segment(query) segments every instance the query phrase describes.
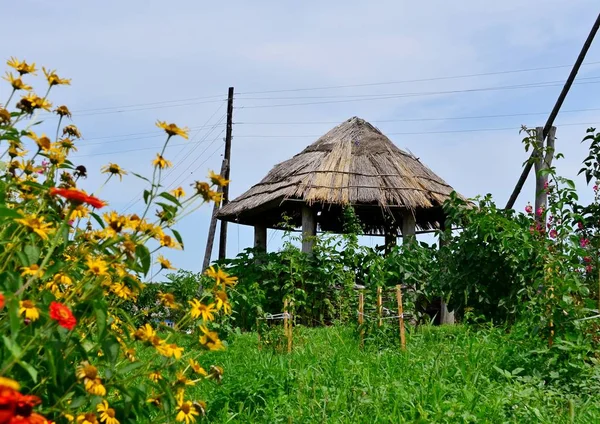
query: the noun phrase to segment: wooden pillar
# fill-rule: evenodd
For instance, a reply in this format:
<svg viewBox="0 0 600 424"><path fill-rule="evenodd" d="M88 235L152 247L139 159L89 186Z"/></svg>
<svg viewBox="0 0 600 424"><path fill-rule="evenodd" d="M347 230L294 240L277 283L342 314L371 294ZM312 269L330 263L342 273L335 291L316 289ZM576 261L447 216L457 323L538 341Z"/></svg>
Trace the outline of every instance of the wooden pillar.
<svg viewBox="0 0 600 424"><path fill-rule="evenodd" d="M446 303L442 297L441 301L440 316L440 325L449 324L451 325L455 323L454 311L449 311ZM441 228L442 232L439 240L439 244L440 250L447 242L444 237L446 228L445 227L445 222L442 222Z"/></svg>
<svg viewBox="0 0 600 424"><path fill-rule="evenodd" d="M535 161L534 163L536 175L535 200L535 206L536 220L545 227L545 223L541 216L538 216L537 211L541 208L545 211L547 207L547 192L545 187L548 181L548 175L540 172L549 168L552 162L554 151L556 127L551 127L551 128L548 134L546 148L544 153L543 127L536 127L536 134Z"/></svg>
<svg viewBox="0 0 600 424"><path fill-rule="evenodd" d="M415 237L416 229L416 222L415 217L412 211L407 211L403 214L402 225L402 232L403 244L406 244L415 240L416 236Z"/></svg>
<svg viewBox="0 0 600 424"><path fill-rule="evenodd" d="M267 248L267 230L266 226L254 226L254 248L266 252Z"/></svg>
<svg viewBox="0 0 600 424"><path fill-rule="evenodd" d="M316 235L317 222L316 221L316 211L305 204L302 209L302 252L309 254L312 253L314 243L314 239Z"/></svg>

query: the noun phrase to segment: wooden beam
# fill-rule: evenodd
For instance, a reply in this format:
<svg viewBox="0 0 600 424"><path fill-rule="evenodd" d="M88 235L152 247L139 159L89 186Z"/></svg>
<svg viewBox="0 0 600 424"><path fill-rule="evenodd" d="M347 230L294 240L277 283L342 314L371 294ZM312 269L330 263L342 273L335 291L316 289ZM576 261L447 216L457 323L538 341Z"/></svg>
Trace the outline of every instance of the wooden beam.
<svg viewBox="0 0 600 424"><path fill-rule="evenodd" d="M316 211L305 204L302 209L302 252L309 254L312 253L313 248L315 239L317 226L316 217Z"/></svg>

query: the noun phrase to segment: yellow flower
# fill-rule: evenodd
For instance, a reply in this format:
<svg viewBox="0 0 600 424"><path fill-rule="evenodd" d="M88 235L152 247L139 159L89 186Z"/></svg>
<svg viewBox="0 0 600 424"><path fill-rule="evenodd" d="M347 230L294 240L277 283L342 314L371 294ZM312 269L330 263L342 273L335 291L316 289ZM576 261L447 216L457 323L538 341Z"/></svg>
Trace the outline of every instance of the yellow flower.
<svg viewBox="0 0 600 424"><path fill-rule="evenodd" d="M161 255L159 255L157 261L157 263L159 263L161 267L161 271L163 269L176 270L176 268L172 266L169 260L165 258Z"/></svg>
<svg viewBox="0 0 600 424"><path fill-rule="evenodd" d="M190 357L188 361L190 365L190 366L195 373L205 376L207 376L207 372L206 371L198 362L191 358Z"/></svg>
<svg viewBox="0 0 600 424"><path fill-rule="evenodd" d="M20 386L18 382L14 380L4 377L0 377L0 386L4 386L12 389L16 391L20 390Z"/></svg>
<svg viewBox="0 0 600 424"><path fill-rule="evenodd" d="M39 317L39 309L35 305L33 301L29 300L24 300L19 302L19 314L22 315L24 314L26 319L30 319L32 321L36 321Z"/></svg>
<svg viewBox="0 0 600 424"><path fill-rule="evenodd" d="M155 331L150 324L145 324L145 325L139 328L134 334L134 338L138 340L145 341L149 340L156 336L156 332Z"/></svg>
<svg viewBox="0 0 600 424"><path fill-rule="evenodd" d="M106 394L106 389L103 385L100 378L95 378L97 379L91 379L86 381L85 384L85 388L88 392L89 393L99 396L105 396Z"/></svg>
<svg viewBox="0 0 600 424"><path fill-rule="evenodd" d="M10 83L14 90L24 90L28 91L32 89L32 87L25 84L20 77L15 78L12 74L12 73L7 72L5 77L2 78L6 80Z"/></svg>
<svg viewBox="0 0 600 424"><path fill-rule="evenodd" d="M225 179L221 175L217 174L210 170L209 174L209 178L213 184L222 187L226 186L230 181Z"/></svg>
<svg viewBox="0 0 600 424"><path fill-rule="evenodd" d="M191 306L190 314L192 318L196 319L200 317L205 321L213 321L214 317L213 312L215 312L214 304L205 305L196 299L192 299L194 300L188 302Z"/></svg>
<svg viewBox="0 0 600 424"><path fill-rule="evenodd" d="M46 68L42 67L44 73L50 86L59 85L70 85L70 79L61 79L56 73L56 71L52 70L46 70Z"/></svg>
<svg viewBox="0 0 600 424"><path fill-rule="evenodd" d="M122 177L123 175L127 175L127 172L121 168L118 164L110 163L101 168L101 172L104 173L108 173L112 175L116 175L120 177L120 181L122 181Z"/></svg>
<svg viewBox="0 0 600 424"><path fill-rule="evenodd" d="M196 385L194 381L187 378L183 372L179 371L178 371L176 375L176 379L175 384L183 386L189 385L190 386Z"/></svg>
<svg viewBox="0 0 600 424"><path fill-rule="evenodd" d="M159 292L158 295L159 299L165 306L169 308L176 309L180 306L175 302L175 299L172 293L165 293Z"/></svg>
<svg viewBox="0 0 600 424"><path fill-rule="evenodd" d="M21 276L25 276L42 277L44 273L41 269L40 271L39 265L35 264L31 264L33 265L23 267L20 269L24 270L22 271Z"/></svg>
<svg viewBox="0 0 600 424"><path fill-rule="evenodd" d="M104 213L103 218L110 228L116 233L120 233L126 225L128 220L126 216L120 215L115 212L114 210L109 213Z"/></svg>
<svg viewBox="0 0 600 424"><path fill-rule="evenodd" d="M61 149L66 153L68 154L72 151L76 152L77 150L72 139L68 138L62 138L57 143L60 149Z"/></svg>
<svg viewBox="0 0 600 424"><path fill-rule="evenodd" d="M158 153L156 158L152 163L153 165L161 169L165 169L171 167L172 163L159 154Z"/></svg>
<svg viewBox="0 0 600 424"><path fill-rule="evenodd" d="M17 157L21 157L27 155L27 151L23 149L22 145L14 143L11 143L8 150L8 153L11 158Z"/></svg>
<svg viewBox="0 0 600 424"><path fill-rule="evenodd" d="M174 136L178 135L184 138L184 139L188 139L188 135L189 129L187 128L180 128L175 124L174 123L168 124L164 121L157 121L156 125L160 128L164 130L170 136Z"/></svg>
<svg viewBox="0 0 600 424"><path fill-rule="evenodd" d="M76 126L71 124L72 125L68 125L63 128L63 136L67 135L72 137L81 138L81 134Z"/></svg>
<svg viewBox="0 0 600 424"><path fill-rule="evenodd" d="M80 204L75 207L72 211L70 216L70 220L81 219L87 217L89 213L89 209L82 204Z"/></svg>
<svg viewBox="0 0 600 424"><path fill-rule="evenodd" d="M65 117L71 118L71 113L66 105L61 105L54 110L55 113L62 117L67 116Z"/></svg>
<svg viewBox="0 0 600 424"><path fill-rule="evenodd" d="M107 424L119 424L119 421L115 418L116 414L114 409L109 407L108 401L104 400L99 404L95 407L100 414L100 422Z"/></svg>
<svg viewBox="0 0 600 424"><path fill-rule="evenodd" d="M58 273L53 277L53 281L58 284L66 285L70 285L73 283L72 282L71 278L63 273Z"/></svg>
<svg viewBox="0 0 600 424"><path fill-rule="evenodd" d="M153 340L152 343L155 347L158 353L166 357L173 357L178 360L181 358L183 352L183 348L179 347L175 344L168 344L162 340Z"/></svg>
<svg viewBox="0 0 600 424"><path fill-rule="evenodd" d="M35 66L35 62L30 65L27 64L26 61L22 61L22 62L17 59L13 57L12 57L7 61L7 65L13 68L17 71L18 71L20 75L22 75L30 73L34 75L36 71Z"/></svg>
<svg viewBox="0 0 600 424"><path fill-rule="evenodd" d="M151 372L149 375L149 379L152 381L157 382L157 381L162 379L163 378L160 372Z"/></svg>
<svg viewBox="0 0 600 424"><path fill-rule="evenodd" d="M124 283L120 282L121 283L116 283L111 285L110 288L112 292L116 294L119 298L126 300L130 299L133 295L133 293L130 288L125 285Z"/></svg>
<svg viewBox="0 0 600 424"><path fill-rule="evenodd" d="M181 248L181 247L172 237L168 235L162 234L160 237L160 242L161 246L166 247L177 249Z"/></svg>
<svg viewBox="0 0 600 424"><path fill-rule="evenodd" d="M44 217L42 216L38 217L37 215L33 214L22 217L24 218L15 219L16 222L25 226L29 228L44 240L48 240L49 234L53 233L52 224L50 223L44 223Z"/></svg>
<svg viewBox="0 0 600 424"><path fill-rule="evenodd" d="M178 199L185 196L186 194L182 187L179 187L171 191L171 194Z"/></svg>
<svg viewBox="0 0 600 424"><path fill-rule="evenodd" d="M216 284L222 284L230 286L234 286L237 282L237 277L231 276L221 269L216 270L212 265L206 270L205 275L215 280Z"/></svg>
<svg viewBox="0 0 600 424"><path fill-rule="evenodd" d="M51 163L58 166L63 164L65 162L66 158L66 157L65 153L55 148L51 148L48 152L47 155L48 158Z"/></svg>
<svg viewBox="0 0 600 424"><path fill-rule="evenodd" d="M224 373L223 369L219 366L213 365L210 367L210 371L208 377L214 379L219 383L222 379L223 373Z"/></svg>
<svg viewBox="0 0 600 424"><path fill-rule="evenodd" d="M100 276L107 275L108 268L107 264L104 260L96 258L88 257L86 264L90 272L96 276Z"/></svg>
<svg viewBox="0 0 600 424"><path fill-rule="evenodd" d="M76 375L78 379L86 381L89 380L95 380L98 376L98 371L96 367L92 365L87 361L83 361L76 367Z"/></svg>
<svg viewBox="0 0 600 424"><path fill-rule="evenodd" d="M195 416L199 415L199 413L196 409L192 402L188 401L184 401L183 396L183 392L180 392L177 396L177 408L178 412L176 416L176 422L184 422L187 424L194 422L196 422Z"/></svg>
<svg viewBox="0 0 600 424"><path fill-rule="evenodd" d="M2 107L0 107L0 125L5 125L10 123L11 121L11 116L10 112L6 109Z"/></svg>
<svg viewBox="0 0 600 424"><path fill-rule="evenodd" d="M201 335L199 340L200 344L206 347L210 350L219 350L224 348L224 346L219 338L217 333L210 331L204 326L200 326L200 329L203 334Z"/></svg>
<svg viewBox="0 0 600 424"><path fill-rule="evenodd" d="M32 114L34 110L39 109L50 111L52 104L45 99L40 97L33 93L29 93L29 94L21 98L19 102L15 106L20 109L27 114Z"/></svg>
<svg viewBox="0 0 600 424"><path fill-rule="evenodd" d="M229 303L227 294L225 291L219 290L215 292L216 305L217 311L220 311L222 307L224 312L224 313L228 315L231 314L232 310L231 304Z"/></svg>
<svg viewBox="0 0 600 424"><path fill-rule="evenodd" d="M81 414L77 416L77 424L98 424L97 416L93 413L87 413L85 414Z"/></svg>
<svg viewBox="0 0 600 424"><path fill-rule="evenodd" d="M49 151L51 149L52 145L51 140L44 134L43 133L41 137L39 137L32 131L30 131L27 135L27 136L35 141L38 146L39 150Z"/></svg>

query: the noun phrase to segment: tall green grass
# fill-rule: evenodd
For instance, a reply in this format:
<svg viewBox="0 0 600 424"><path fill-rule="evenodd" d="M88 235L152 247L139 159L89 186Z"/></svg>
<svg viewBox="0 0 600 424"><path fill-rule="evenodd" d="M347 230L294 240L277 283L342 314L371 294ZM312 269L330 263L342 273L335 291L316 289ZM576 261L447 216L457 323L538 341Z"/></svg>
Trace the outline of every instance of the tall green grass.
<svg viewBox="0 0 600 424"><path fill-rule="evenodd" d="M215 364L223 366L225 373L221 384L204 384L188 389L189 394L208 403L208 421L219 423L233 422L252 423L466 423L471 422L494 423L600 423L600 405L597 397L586 397L547 383L539 376L527 375L525 370L503 370L501 365L510 363L515 347L501 330L492 329L474 330L465 326L423 327L409 335L407 352L402 352L389 341L368 340L364 350L359 350L357 335L352 328L334 326L325 328L309 329L295 328L293 353L289 354L257 349L256 334L243 334L233 338L227 351L209 353L201 358L204 366Z"/></svg>

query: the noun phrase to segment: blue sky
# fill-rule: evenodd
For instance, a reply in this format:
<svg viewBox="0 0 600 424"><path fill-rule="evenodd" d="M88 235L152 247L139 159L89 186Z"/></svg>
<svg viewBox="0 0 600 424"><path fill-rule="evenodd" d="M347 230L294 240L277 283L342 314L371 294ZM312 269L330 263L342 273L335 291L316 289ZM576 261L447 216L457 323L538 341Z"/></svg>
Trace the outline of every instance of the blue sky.
<svg viewBox="0 0 600 424"><path fill-rule="evenodd" d="M230 192L232 199L260 180L275 164L291 157L339 122L356 115L374 123L401 148L410 150L458 191L467 196L490 193L503 207L519 175L526 156L518 131L521 123L533 127L543 125L569 71L576 57L598 11L597 1L546 0L486 2L476 0L413 2L406 1L250 2L145 1L59 2L22 0L4 5L4 32L10 41L0 50L4 59L15 56L58 70L60 76L72 78L72 87L58 87L51 97L55 105L68 104L85 139L80 143L76 159L91 171L83 187L94 192L103 181L98 168L113 161L130 171L150 175L152 159L163 140L154 123L158 119L193 128L191 141L175 140L165 156L176 164L164 182L185 187L220 166L224 132L225 98L229 85L236 88ZM600 39L591 48L586 62L557 120L557 149L567 156L557 164L561 174L574 179L586 149L580 142L587 127L600 123L600 69ZM197 271L201 267L211 208L206 207L184 219L178 227L187 245L183 252L164 252L178 267ZM131 205L144 186L131 174L120 183L113 181L100 193L116 210L140 211L141 202ZM233 256L253 242L251 227L229 225L228 255ZM533 198L534 190L530 177L515 207L520 210ZM470 89L504 87L549 81L545 87L464 92ZM538 71L502 73L460 78L439 78L527 69L552 68ZM334 89L283 91L287 90L373 83L387 83ZM576 177L583 201L591 199L590 190ZM280 246L280 234L269 235L272 250ZM8 95L7 84L1 84L0 100ZM364 95L379 95L393 98L365 100ZM382 242L366 237L366 245ZM57 121L48 118L48 129ZM428 96L423 92L447 92ZM518 115L482 118L491 115Z"/></svg>

